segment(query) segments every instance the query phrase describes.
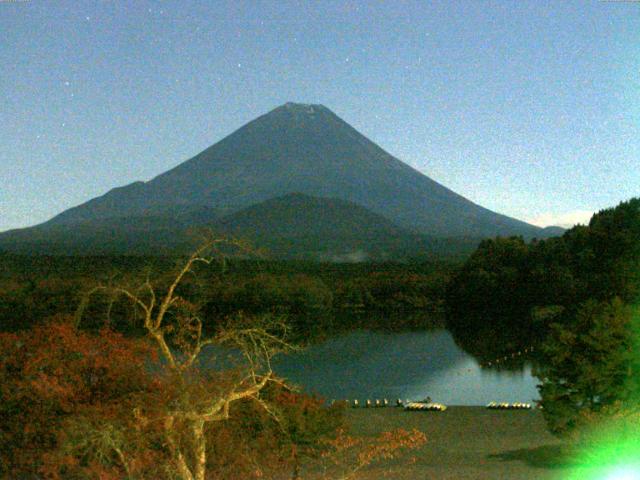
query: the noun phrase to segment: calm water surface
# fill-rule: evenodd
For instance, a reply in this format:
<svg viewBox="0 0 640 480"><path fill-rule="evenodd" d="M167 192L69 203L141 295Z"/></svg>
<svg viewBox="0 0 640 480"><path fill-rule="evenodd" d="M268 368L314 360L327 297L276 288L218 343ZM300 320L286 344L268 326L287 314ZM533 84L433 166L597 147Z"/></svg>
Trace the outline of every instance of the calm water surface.
<svg viewBox="0 0 640 480"><path fill-rule="evenodd" d="M430 396L432 400L450 405L483 405L491 401L526 402L539 398L536 388L537 379L532 377L530 365L518 372L497 372L480 368L477 362L456 345L450 333L444 329L424 332L386 333L365 331L353 332L335 337L293 355L279 358L274 367L277 373L310 392L315 392L328 399L366 399L387 398L393 401L397 398L417 400Z"/></svg>

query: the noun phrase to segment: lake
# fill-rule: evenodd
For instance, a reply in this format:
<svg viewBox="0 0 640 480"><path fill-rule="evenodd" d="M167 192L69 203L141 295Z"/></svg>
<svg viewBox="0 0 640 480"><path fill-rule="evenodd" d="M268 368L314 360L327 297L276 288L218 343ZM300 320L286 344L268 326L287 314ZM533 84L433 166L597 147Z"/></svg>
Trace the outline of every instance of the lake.
<svg viewBox="0 0 640 480"><path fill-rule="evenodd" d="M312 346L301 352L278 358L275 364L275 372L310 392L314 392L328 399L376 399L388 398L394 405L397 398L415 400L420 400L430 396L434 402L440 402L449 405L484 405L491 401L520 402L530 403L539 397L536 387L537 379L531 375L531 368L528 364L520 371L495 371L481 368L475 360L456 345L450 333L443 329L428 331L393 333L360 331L339 335Z"/></svg>

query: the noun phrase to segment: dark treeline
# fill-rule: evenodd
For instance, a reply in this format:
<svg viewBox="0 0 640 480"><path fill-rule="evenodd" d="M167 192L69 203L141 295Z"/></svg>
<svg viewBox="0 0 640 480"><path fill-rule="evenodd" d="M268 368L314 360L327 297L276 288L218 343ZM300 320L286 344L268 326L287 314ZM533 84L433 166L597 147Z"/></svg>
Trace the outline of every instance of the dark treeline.
<svg viewBox="0 0 640 480"><path fill-rule="evenodd" d="M198 305L204 318L211 323L239 311L252 314L273 313L286 314L300 337L314 337L354 328L427 328L442 325L446 309L448 326L461 346L484 361L539 343L545 336L550 324L572 316L586 300L605 301L617 297L628 304L638 296L640 271L638 267L640 230L638 198L595 214L589 225L574 227L560 237L526 243L519 237L484 240L463 266L444 262L382 263L337 263L305 261L275 261L260 259L233 259L202 267L181 286L181 294ZM23 256L0 253L0 329L7 332L28 328L56 315L72 314L80 303L84 293L97 283L137 284L148 275L161 282L164 274L169 279L179 260L171 257L117 256L76 257L54 256ZM130 325L125 319L136 312L122 297L116 303L94 298L91 316L99 327L105 322Z"/></svg>
<svg viewBox="0 0 640 480"><path fill-rule="evenodd" d="M422 328L440 325L443 319L445 286L456 266L446 263L372 263L344 264L295 261L278 261L234 259L200 266L181 286L181 295L198 305L204 318L212 322L240 311L253 314L271 313L286 314L299 336L306 337L326 334L333 331L354 328ZM25 256L0 254L0 330L15 331L32 327L53 316L73 314L87 291L97 284L137 284L148 275L162 283L163 276L170 278L179 260L168 257L112 256L80 257L50 256ZM131 325L126 319L135 313L125 298L117 300L93 298L91 315L97 327L106 322L115 325Z"/></svg>
<svg viewBox="0 0 640 480"><path fill-rule="evenodd" d="M186 458L196 471L209 471L214 478L275 478L285 472L297 479L301 468L327 473L316 478L347 477L324 469L322 462L330 454L353 455L332 466L360 469L377 457L391 458L399 448L420 446L425 440L419 432L386 432L378 439L357 440L343 434L342 405L325 409L324 400L294 392L271 372L271 357L296 345L339 331L357 328L425 328L441 325L442 312L458 344L484 362L535 344L538 357L534 372L541 381L541 404L551 432L563 433L585 423L583 411L597 415L617 405L637 405L640 366L636 358L637 341L629 307L640 294L640 198L595 214L588 226L576 226L561 237L526 243L519 237L485 240L463 265L430 262L345 264L243 259L198 263L176 284L184 258L123 256L69 257L0 255L0 450L0 478L194 478L177 461ZM218 342L213 345L240 348L248 362L228 368L222 361L215 370L200 369L195 360L203 345L202 337ZM157 298L171 298L166 315L160 318ZM105 286L88 300L87 294L97 285ZM82 322L72 314L83 304ZM119 288L138 299L138 307ZM143 318L145 310L159 316Z"/></svg>
<svg viewBox="0 0 640 480"><path fill-rule="evenodd" d="M325 400L294 389L272 371L271 358L295 349L301 342L290 336L289 319L295 329L297 314L318 311L314 318L333 307L333 290L340 281L378 274L382 277L408 275L396 266L364 267L345 274L339 267L315 267L305 272L304 266L265 264L247 261L205 263L207 257L193 256L186 259L119 257L71 258L3 256L0 282L3 330L0 341L0 478L165 478L189 480L211 478L343 478L377 460L393 458L424 443L424 434L418 431L392 430L376 437L356 438L348 434L341 403L328 407ZM218 307L213 292L228 301ZM260 293L260 301L251 301L254 289ZM374 286L385 282L374 280L364 284ZM241 354L227 356L228 348ZM81 306L82 315L72 315ZM203 348L214 349L205 356Z"/></svg>
<svg viewBox="0 0 640 480"><path fill-rule="evenodd" d="M520 237L500 238L482 241L477 250L451 279L447 289L447 324L460 344L482 360L489 361L499 352L507 353L540 343L545 337L551 324L569 322L585 302L608 302L616 298L627 304L636 301L640 292L640 199L636 198L595 214L587 226L576 226L560 237L526 243Z"/></svg>

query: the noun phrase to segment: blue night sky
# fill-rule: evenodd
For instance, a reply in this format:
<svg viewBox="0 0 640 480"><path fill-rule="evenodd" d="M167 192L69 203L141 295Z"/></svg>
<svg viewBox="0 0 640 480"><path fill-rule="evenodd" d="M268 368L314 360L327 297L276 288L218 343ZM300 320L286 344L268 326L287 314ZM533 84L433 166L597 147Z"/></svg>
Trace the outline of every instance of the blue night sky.
<svg viewBox="0 0 640 480"><path fill-rule="evenodd" d="M589 213L640 194L640 1L527 1L389 2L199 1L88 1L0 0L0 230L35 224L117 186L151 178L188 159L252 119L288 101L324 104L387 151L449 188L490 209L539 224L583 222Z"/></svg>

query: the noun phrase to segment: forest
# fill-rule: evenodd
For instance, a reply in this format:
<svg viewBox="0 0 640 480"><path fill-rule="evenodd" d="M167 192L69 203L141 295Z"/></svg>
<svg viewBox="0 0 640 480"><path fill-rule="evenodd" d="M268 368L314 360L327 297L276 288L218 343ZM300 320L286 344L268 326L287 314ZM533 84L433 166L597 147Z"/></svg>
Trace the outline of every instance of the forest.
<svg viewBox="0 0 640 480"><path fill-rule="evenodd" d="M535 347L534 372L540 382L541 406L550 431L562 435L571 435L581 431L581 427L616 417L636 426L640 371L637 352L640 335L640 198L633 199L596 213L587 225L577 225L560 237L526 243L519 237L486 239L449 281L446 294L447 324L460 344L483 362L495 358L496 353Z"/></svg>
<svg viewBox="0 0 640 480"><path fill-rule="evenodd" d="M47 478L275 478L284 471L289 478L334 478L337 472L353 472L381 459L395 458L427 441L419 431L387 431L380 437L364 439L350 436L344 418L344 405L303 393L277 377L271 368L271 358L340 331L362 328L398 329L448 327L459 344L484 364L498 353L535 346L534 373L540 380L541 405L549 430L562 436L605 417L626 415L632 399L638 399L640 364L632 354L639 329L635 307L640 289L640 199L633 199L595 214L588 225L571 228L562 237L526 242L520 237L486 239L464 263L370 263L344 264L295 261L276 262L246 255L246 244L232 241L230 251L215 248L220 239L211 239L188 257L65 257L0 255L0 417L0 475L6 477Z"/></svg>
<svg viewBox="0 0 640 480"><path fill-rule="evenodd" d="M211 323L240 310L252 314L275 313L286 314L299 336L307 341L315 334L359 327L399 329L406 328L424 328L443 325L445 285L457 265L448 263L328 263L229 258L198 269L197 274L185 280L181 287L182 294L198 304ZM140 281L148 275L166 276L175 269L177 259L169 257L109 256L89 257L0 255L3 268L0 274L0 331L15 331L29 328L57 314L74 314L82 296L92 285L111 282L128 283ZM96 305L96 322L104 321L108 310L109 322L129 329L126 302L120 305L106 304L102 310ZM393 317L392 324L383 319L385 315Z"/></svg>
<svg viewBox="0 0 640 480"><path fill-rule="evenodd" d="M207 478L331 478L349 476L372 463L397 457L425 443L423 432L395 429L373 438L359 438L349 434L341 402L329 407L326 400L300 391L276 376L271 367L271 359L339 329L369 326L364 313L421 312L424 324L411 325L406 321L394 328L425 327L442 321L443 280L452 271L448 265L349 265L264 262L258 259L228 259L213 248L219 239L212 239L187 258L150 257L24 257L3 254L0 349L0 476L10 478L174 478L200 480ZM340 311L363 314L345 316L352 324L336 325Z"/></svg>
<svg viewBox="0 0 640 480"><path fill-rule="evenodd" d="M573 316L585 301L607 302L617 297L624 303L635 303L640 292L640 199L636 198L595 214L588 225L579 225L567 231L563 236L527 243L520 237L485 239L466 262L452 277L446 288L447 326L463 337L488 339L483 333L488 330L498 332L499 336L491 335L493 344L467 343L468 347L482 358L483 349L498 350L502 344L505 351L521 348L544 339L551 323L563 323Z"/></svg>

